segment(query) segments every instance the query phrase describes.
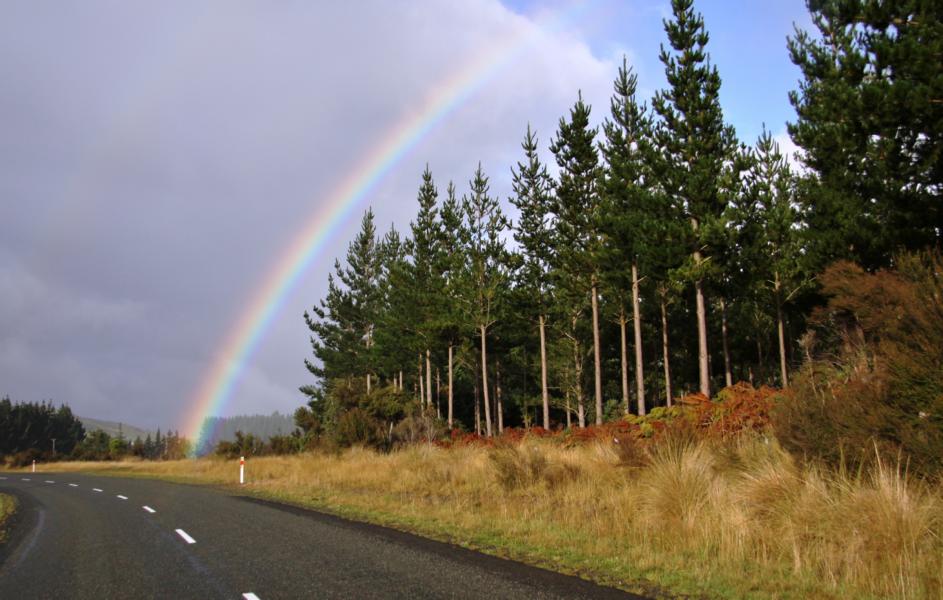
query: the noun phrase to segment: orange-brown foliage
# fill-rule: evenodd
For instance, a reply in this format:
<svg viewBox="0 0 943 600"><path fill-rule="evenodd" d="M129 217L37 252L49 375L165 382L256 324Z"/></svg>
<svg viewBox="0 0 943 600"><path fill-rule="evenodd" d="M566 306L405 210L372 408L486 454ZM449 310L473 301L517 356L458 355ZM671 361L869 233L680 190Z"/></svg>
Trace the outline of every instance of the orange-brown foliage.
<svg viewBox="0 0 943 600"><path fill-rule="evenodd" d="M768 427L770 420L770 413L773 403L773 397L780 391L763 385L759 390L746 383L742 382L727 388L719 393L716 400L711 400L699 393L685 396L680 398L696 428L707 436L718 437L728 437L747 430L760 431Z"/></svg>

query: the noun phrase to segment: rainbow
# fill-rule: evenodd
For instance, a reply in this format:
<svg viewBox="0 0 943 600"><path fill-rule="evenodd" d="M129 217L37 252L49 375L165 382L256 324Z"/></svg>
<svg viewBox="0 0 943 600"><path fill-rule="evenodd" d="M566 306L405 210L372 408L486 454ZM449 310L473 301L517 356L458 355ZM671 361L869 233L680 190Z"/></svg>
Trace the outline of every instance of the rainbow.
<svg viewBox="0 0 943 600"><path fill-rule="evenodd" d="M211 433L202 430L206 417L220 414L259 343L295 287L337 229L346 221L385 176L436 126L463 104L498 72L516 58L542 35L557 30L585 9L585 4L578 4L535 25L514 27L517 31L461 67L435 87L420 106L387 131L370 153L353 168L319 207L280 258L225 340L211 367L206 373L188 406L188 415L184 420L184 434L199 447L203 437Z"/></svg>

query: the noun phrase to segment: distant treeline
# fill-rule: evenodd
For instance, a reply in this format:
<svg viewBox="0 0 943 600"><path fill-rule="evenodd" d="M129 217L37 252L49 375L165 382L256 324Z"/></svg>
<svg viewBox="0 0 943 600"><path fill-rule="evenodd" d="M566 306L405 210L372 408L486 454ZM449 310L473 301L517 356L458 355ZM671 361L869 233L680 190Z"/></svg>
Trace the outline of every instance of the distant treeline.
<svg viewBox="0 0 943 600"><path fill-rule="evenodd" d="M138 436L132 441L121 435L113 436L99 428L88 433L79 418L75 416L68 405L62 404L58 408L51 402L29 403L14 403L8 396L0 400L0 461L11 466L25 466L34 461L47 462L57 460L117 460L129 456L136 456L145 459L177 459L186 457L190 452L191 443L176 432L170 431L163 435L159 429L153 439L149 434L143 439Z"/></svg>
<svg viewBox="0 0 943 600"><path fill-rule="evenodd" d="M81 460L119 460L126 457L131 456L149 460L179 460L189 456L192 445L187 438L180 436L178 432L169 430L163 436L159 428L154 437L148 434L142 439L139 435L132 442L122 436L112 436L108 433L100 429L89 433L74 453L74 458Z"/></svg>
<svg viewBox="0 0 943 600"><path fill-rule="evenodd" d="M15 403L5 396L0 402L0 461L11 466L25 466L33 461L74 460L106 461L134 457L147 460L177 460L191 455L194 449L191 441L174 430L130 438L98 428L88 431L68 405L55 406L52 402L30 403ZM198 456L214 453L224 456L282 454L300 451L305 446L292 417L275 412L270 415L247 415L231 417L210 417L205 420L200 445L195 450Z"/></svg>
<svg viewBox="0 0 943 600"><path fill-rule="evenodd" d="M34 451L39 454L60 455L69 455L85 437L84 427L67 405L60 405L57 409L51 402L31 403L13 403L9 397L4 397L0 402L0 456L10 456L29 451Z"/></svg>
<svg viewBox="0 0 943 600"><path fill-rule="evenodd" d="M248 436L255 439L264 440L289 435L296 429L295 424L291 416L274 412L270 415L243 415L231 417L207 417L204 421L196 450L196 454L200 456L211 453L222 442L237 442L241 436Z"/></svg>

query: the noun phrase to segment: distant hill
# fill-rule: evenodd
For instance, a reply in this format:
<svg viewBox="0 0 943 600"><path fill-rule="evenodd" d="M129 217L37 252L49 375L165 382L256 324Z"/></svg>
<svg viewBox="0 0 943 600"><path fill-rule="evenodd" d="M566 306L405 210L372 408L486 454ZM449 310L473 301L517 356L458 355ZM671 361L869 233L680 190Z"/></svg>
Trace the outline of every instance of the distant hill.
<svg viewBox="0 0 943 600"><path fill-rule="evenodd" d="M112 437L117 437L121 433L126 440L133 441L136 437L140 437L143 441L149 433L153 438L153 433L128 424L102 420L86 417L78 416L77 418L81 421L87 433L100 429Z"/></svg>

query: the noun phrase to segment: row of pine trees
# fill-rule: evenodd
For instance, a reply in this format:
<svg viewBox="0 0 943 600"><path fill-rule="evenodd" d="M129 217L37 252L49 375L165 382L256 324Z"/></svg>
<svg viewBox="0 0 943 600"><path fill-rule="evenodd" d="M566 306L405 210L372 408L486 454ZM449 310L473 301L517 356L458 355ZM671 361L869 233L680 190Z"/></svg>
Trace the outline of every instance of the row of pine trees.
<svg viewBox="0 0 943 600"><path fill-rule="evenodd" d="M790 366L800 361L804 320L818 299L814 278L831 259L852 258L870 269L888 264L896 249L933 244L940 237L940 136L922 112L940 112L930 95L907 113L867 103L898 83L894 69L940 46L939 9L872 0L818 2L811 10L820 37L799 31L788 41L791 58L802 69L806 82L790 96L800 118L789 131L804 151L805 171L796 174L768 131L747 146L725 120L719 100L721 77L706 51L709 35L691 0L672 0L673 18L664 21L668 44L660 50L668 85L646 103L637 97L637 77L624 61L616 77L607 113L600 127L592 126L591 108L580 95L548 143L555 165L542 164L538 134L527 127L520 160L512 168L515 221L508 219L480 164L463 191L449 181L442 194L427 166L418 191L418 211L405 238L394 228L381 237L368 210L343 264L336 262L325 299L304 317L311 332L315 360L305 362L320 383L303 387L313 411L333 386L361 385L366 396L382 385L410 395L455 427L456 422L490 436L509 424L584 425L630 411L640 415L687 392L711 393L736 381L788 386ZM939 82L938 63L910 76L912 85Z"/></svg>

